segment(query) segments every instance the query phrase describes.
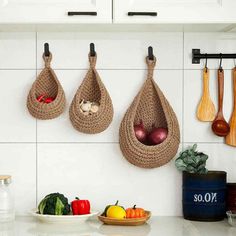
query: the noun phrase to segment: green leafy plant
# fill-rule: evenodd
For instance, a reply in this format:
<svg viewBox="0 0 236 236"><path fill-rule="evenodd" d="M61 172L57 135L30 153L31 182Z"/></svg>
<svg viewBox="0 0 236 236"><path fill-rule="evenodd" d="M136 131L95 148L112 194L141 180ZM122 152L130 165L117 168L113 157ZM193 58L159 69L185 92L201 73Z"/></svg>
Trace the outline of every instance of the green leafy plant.
<svg viewBox="0 0 236 236"><path fill-rule="evenodd" d="M185 171L191 173L197 173L204 174L208 171L205 166L206 166L206 160L208 159L208 155L204 154L203 152L199 152L195 149L197 149L197 144L192 145L194 146L188 148L184 151L180 153L178 158L176 159L175 164L178 170L183 171Z"/></svg>

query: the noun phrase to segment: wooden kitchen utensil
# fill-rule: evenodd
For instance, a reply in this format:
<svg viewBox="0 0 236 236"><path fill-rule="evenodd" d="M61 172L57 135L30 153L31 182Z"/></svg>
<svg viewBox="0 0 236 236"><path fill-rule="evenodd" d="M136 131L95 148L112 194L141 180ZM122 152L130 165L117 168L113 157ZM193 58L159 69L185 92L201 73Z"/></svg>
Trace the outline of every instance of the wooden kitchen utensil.
<svg viewBox="0 0 236 236"><path fill-rule="evenodd" d="M227 136L230 131L230 129L229 125L225 120L223 114L223 105L224 87L224 70L220 67L218 70L218 108L218 112L215 119L212 124L212 131L217 135L222 137Z"/></svg>
<svg viewBox="0 0 236 236"><path fill-rule="evenodd" d="M230 121L230 131L228 135L226 137L226 141L225 139L226 144L236 147L236 66L233 70L233 86L234 106Z"/></svg>
<svg viewBox="0 0 236 236"><path fill-rule="evenodd" d="M215 113L216 113L215 107L210 97L209 86L209 70L206 66L203 71L203 91L201 99L198 105L197 112L197 118L201 121L213 121L215 117Z"/></svg>

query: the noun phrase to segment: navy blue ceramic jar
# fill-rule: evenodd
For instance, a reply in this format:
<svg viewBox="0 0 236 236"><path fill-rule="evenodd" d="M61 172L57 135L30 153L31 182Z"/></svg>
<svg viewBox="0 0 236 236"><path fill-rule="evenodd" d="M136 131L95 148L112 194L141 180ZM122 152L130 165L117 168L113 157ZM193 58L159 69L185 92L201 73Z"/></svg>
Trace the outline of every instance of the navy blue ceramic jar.
<svg viewBox="0 0 236 236"><path fill-rule="evenodd" d="M226 208L226 172L222 171L210 171L206 174L194 174L183 172L183 212L184 218L189 220L206 221L216 221L223 220L225 216Z"/></svg>

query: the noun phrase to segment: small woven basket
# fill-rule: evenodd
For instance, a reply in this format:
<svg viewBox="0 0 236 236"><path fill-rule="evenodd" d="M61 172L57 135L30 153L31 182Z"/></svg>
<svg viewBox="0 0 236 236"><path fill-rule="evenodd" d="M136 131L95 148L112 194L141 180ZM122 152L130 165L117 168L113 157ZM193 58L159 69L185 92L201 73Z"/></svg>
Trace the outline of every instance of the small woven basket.
<svg viewBox="0 0 236 236"><path fill-rule="evenodd" d="M45 68L41 72L33 84L28 95L27 102L27 107L31 115L37 119L46 120L55 118L62 114L65 108L65 102L66 104L65 95L63 89L54 72L50 67L50 63L52 59L52 55L50 53L49 57L45 57L43 54L43 58L45 62ZM39 102L36 98L44 94L50 97L56 98L51 103L47 103Z"/></svg>
<svg viewBox="0 0 236 236"><path fill-rule="evenodd" d="M125 158L131 163L139 167L146 168L153 168L162 166L171 160L177 153L180 141L180 134L178 122L175 113L160 89L153 79L153 72L156 62L156 58L150 61L147 57L148 75L146 81L128 109L121 123L119 135L120 148ZM138 141L134 132L134 124L138 124L142 120L147 131L151 131L153 124L156 127L168 128L168 134L166 139L160 144L153 146L146 145Z"/></svg>
<svg viewBox="0 0 236 236"><path fill-rule="evenodd" d="M99 133L107 129L112 121L113 117L113 108L112 101L109 94L100 78L98 73L95 68L96 62L96 56L89 56L90 67L82 83L78 89L74 97L70 107L69 113L71 122L74 128L79 131L84 133L91 134ZM88 115L83 114L80 110L80 102L83 100L88 101L95 102L99 104L99 108L98 112Z"/></svg>

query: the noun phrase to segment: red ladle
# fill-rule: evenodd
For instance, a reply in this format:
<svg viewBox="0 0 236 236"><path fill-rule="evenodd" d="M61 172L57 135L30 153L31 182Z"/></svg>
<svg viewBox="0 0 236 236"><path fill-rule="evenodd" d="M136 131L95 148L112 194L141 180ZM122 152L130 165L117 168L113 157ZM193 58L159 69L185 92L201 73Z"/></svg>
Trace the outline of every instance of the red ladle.
<svg viewBox="0 0 236 236"><path fill-rule="evenodd" d="M227 136L230 131L230 127L228 123L225 120L223 114L223 105L224 87L224 71L221 67L219 70L218 68L218 106L219 106L217 115L212 124L212 131L218 136L224 137Z"/></svg>

